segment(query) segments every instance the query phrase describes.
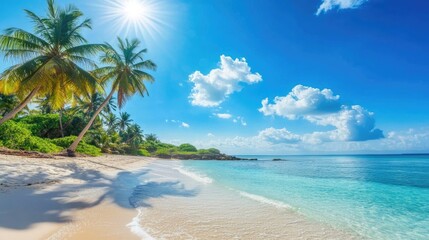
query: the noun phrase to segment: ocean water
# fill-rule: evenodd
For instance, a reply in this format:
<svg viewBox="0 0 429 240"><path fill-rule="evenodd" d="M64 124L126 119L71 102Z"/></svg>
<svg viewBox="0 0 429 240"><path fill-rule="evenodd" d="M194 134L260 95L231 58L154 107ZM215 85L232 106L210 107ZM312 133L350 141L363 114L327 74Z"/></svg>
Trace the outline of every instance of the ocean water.
<svg viewBox="0 0 429 240"><path fill-rule="evenodd" d="M429 155L360 155L358 156L244 156L250 158L257 157L259 161L183 161L180 169L181 173L206 183L214 185L234 191L239 195L279 209L288 208L293 210L309 219L323 223L339 229L354 232L366 238L373 239L429 239ZM273 158L280 158L282 161L272 161Z"/></svg>

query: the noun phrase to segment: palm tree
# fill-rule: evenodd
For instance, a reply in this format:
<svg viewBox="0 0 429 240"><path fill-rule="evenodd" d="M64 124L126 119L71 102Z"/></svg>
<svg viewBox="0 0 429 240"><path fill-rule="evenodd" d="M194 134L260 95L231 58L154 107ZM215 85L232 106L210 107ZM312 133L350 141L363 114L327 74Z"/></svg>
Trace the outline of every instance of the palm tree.
<svg viewBox="0 0 429 240"><path fill-rule="evenodd" d="M34 34L19 28L8 28L0 37L0 51L4 53L6 58L18 60L21 62L7 69L0 76L0 93L7 94L15 94L23 100L19 105L0 119L0 124L14 117L36 96L50 96L49 101L55 110L63 107L72 94L82 95L92 92L95 88L97 81L92 75L79 65L95 67L95 63L87 57L96 54L106 47L101 44L88 44L81 32L86 29L91 29L91 21L87 19L81 20L83 13L71 5L63 9L55 6L54 0L47 0L48 6L48 13L46 17L41 17L30 11L24 10L34 24Z"/></svg>
<svg viewBox="0 0 429 240"><path fill-rule="evenodd" d="M73 110L77 112L83 113L86 117L87 116L91 117L102 104L104 102L105 98L102 93L96 92L88 96L84 97L82 97L76 96L74 100L75 100L75 105L76 105ZM116 110L116 105L114 101L114 100L113 96L109 101L105 108L103 110L101 114L104 118L111 112Z"/></svg>
<svg viewBox="0 0 429 240"><path fill-rule="evenodd" d="M118 126L120 130L121 131L125 131L125 129L129 127L133 121L130 116L131 115L126 112L121 112L120 115L119 119Z"/></svg>
<svg viewBox="0 0 429 240"><path fill-rule="evenodd" d="M148 134L145 136L145 140L148 142L160 143L160 141L156 135L157 134Z"/></svg>
<svg viewBox="0 0 429 240"><path fill-rule="evenodd" d="M37 98L34 102L37 104L39 109L42 114L49 114L54 112L50 102L50 96L48 95L46 96ZM62 108L61 107L58 111L59 119L59 125L60 129L61 137L64 137L64 131L62 119L63 119L63 113L64 109Z"/></svg>
<svg viewBox="0 0 429 240"><path fill-rule="evenodd" d="M19 99L14 95L6 95L0 94L0 116L4 116L7 112L9 112L15 108L19 103Z"/></svg>
<svg viewBox="0 0 429 240"><path fill-rule="evenodd" d="M131 124L127 129L127 130L122 133L122 137L125 142L134 148L138 147L139 145L143 143L143 139L144 137L143 132L141 128L138 124Z"/></svg>
<svg viewBox="0 0 429 240"><path fill-rule="evenodd" d="M110 133L114 133L116 130L118 126L119 121L117 117L114 113L108 113L105 119L105 124L107 128L107 132Z"/></svg>
<svg viewBox="0 0 429 240"><path fill-rule="evenodd" d="M145 69L154 70L156 69L156 65L150 60L145 60L143 55L148 51L145 49L137 50L140 44L140 41L136 39L129 41L128 39L124 40L118 38L118 44L119 52L114 49L110 44L105 44L109 47L105 50L105 54L101 58L101 62L107 66L96 69L94 72L100 79L102 83L111 82L110 88L110 92L101 106L97 110L89 122L69 148L67 150L69 156L75 156L75 151L78 145L95 120L98 115L108 103L114 94L117 93L117 99L118 107L121 108L125 104L126 100L138 92L142 96L149 93L148 92L144 81L152 82L155 80L151 75L144 71Z"/></svg>
<svg viewBox="0 0 429 240"><path fill-rule="evenodd" d="M37 104L38 108L42 114L49 114L53 112L53 110L50 104L49 98L50 99L49 95L46 96L42 97L40 97L36 98L33 102L33 103Z"/></svg>

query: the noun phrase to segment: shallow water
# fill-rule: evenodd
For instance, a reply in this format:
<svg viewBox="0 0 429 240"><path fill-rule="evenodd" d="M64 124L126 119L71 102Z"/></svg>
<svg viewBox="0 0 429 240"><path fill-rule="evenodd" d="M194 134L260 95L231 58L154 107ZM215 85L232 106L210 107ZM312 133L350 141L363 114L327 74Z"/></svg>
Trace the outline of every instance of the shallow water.
<svg viewBox="0 0 429 240"><path fill-rule="evenodd" d="M224 183L214 175L198 170L206 164L214 169L222 170L226 165L215 167L216 164L229 164L225 162L205 162L194 161L190 162L174 161L155 161L144 170L145 174L140 176L140 184L136 186L129 200L131 205L137 208L136 216L127 227L143 239L360 239L361 237L349 232L329 226L316 220L311 220L293 210L291 206L281 201L258 195Z"/></svg>
<svg viewBox="0 0 429 240"><path fill-rule="evenodd" d="M335 228L353 232L370 239L429 239L429 155L388 155L366 156L246 156L257 157L261 161L183 161L183 171L191 172L203 179L211 179L212 183L222 188L231 189L236 191L237 196L245 197L273 207L280 211L285 208L290 208L310 219L324 223ZM279 158L283 161L270 161L274 158Z"/></svg>

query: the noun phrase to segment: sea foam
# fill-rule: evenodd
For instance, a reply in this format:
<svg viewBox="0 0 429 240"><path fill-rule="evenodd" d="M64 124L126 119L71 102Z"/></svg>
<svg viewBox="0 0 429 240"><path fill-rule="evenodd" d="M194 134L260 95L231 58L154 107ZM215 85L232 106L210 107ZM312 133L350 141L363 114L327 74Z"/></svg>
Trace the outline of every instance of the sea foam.
<svg viewBox="0 0 429 240"><path fill-rule="evenodd" d="M293 208L289 205L280 201L275 200L271 199L258 195L256 195L241 191L238 191L240 194L241 195L247 198L260 202L260 203L269 205L273 206L277 208L286 209L291 209Z"/></svg>
<svg viewBox="0 0 429 240"><path fill-rule="evenodd" d="M191 178L197 181L205 184L209 184L213 182L213 179L210 178L206 176L199 173L195 172L185 169L183 167L179 167L177 168L173 168L182 174Z"/></svg>
<svg viewBox="0 0 429 240"><path fill-rule="evenodd" d="M137 212L138 212L137 216L133 218L131 222L127 224L127 226L131 231L133 233L138 236L143 240L154 240L156 239L151 236L141 227L140 222L140 221L142 217L142 209L140 208L136 208Z"/></svg>

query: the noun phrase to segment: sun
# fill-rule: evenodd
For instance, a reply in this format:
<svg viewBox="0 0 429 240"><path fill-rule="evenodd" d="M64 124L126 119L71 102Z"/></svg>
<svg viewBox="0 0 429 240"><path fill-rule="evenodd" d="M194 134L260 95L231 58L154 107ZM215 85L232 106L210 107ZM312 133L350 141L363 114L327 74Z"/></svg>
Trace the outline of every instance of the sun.
<svg viewBox="0 0 429 240"><path fill-rule="evenodd" d="M145 11L148 7L143 5L143 2L138 0L128 0L123 2L123 4L119 10L120 10L124 17L130 21L133 21L137 22L145 18L149 12L150 11Z"/></svg>
<svg viewBox="0 0 429 240"><path fill-rule="evenodd" d="M153 40L163 34L164 29L168 26L167 22L169 13L168 12L168 7L165 1L161 0L104 0L102 5L98 3L98 7L102 8L101 14L104 21L108 23L109 29L114 30L116 34L137 37L146 40L150 39Z"/></svg>

